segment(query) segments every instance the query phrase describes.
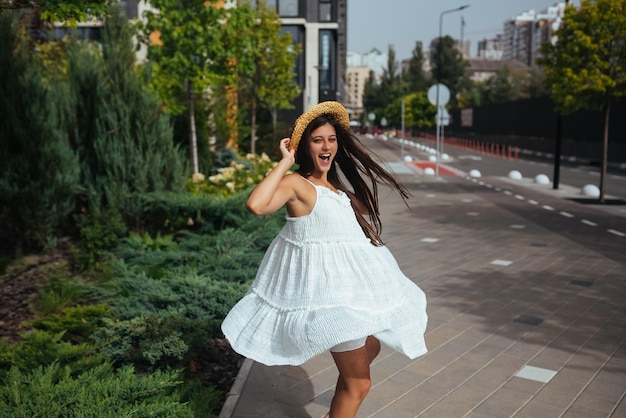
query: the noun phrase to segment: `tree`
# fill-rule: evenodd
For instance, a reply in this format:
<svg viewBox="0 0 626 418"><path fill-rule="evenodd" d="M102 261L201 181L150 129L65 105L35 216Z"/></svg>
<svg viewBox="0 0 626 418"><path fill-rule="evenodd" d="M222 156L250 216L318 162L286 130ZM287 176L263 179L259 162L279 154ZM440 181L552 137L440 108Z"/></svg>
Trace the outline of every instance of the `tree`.
<svg viewBox="0 0 626 418"><path fill-rule="evenodd" d="M528 97L527 85L528 83L528 74L512 70L509 66L505 65L495 72L494 76L487 80L485 83L486 90L485 95L485 103L502 103L517 100Z"/></svg>
<svg viewBox="0 0 626 418"><path fill-rule="evenodd" d="M607 169L608 143L611 101L618 97L626 95L626 0L582 0L578 10L571 6L566 9L562 27L555 32L558 40L555 44L547 43L542 44L543 58L538 62L544 66L546 74L546 82L558 111L564 115L582 108L601 110L604 114L603 152L599 201L604 202L604 185Z"/></svg>
<svg viewBox="0 0 626 418"><path fill-rule="evenodd" d="M3 126L0 130L0 153L2 160L0 167L0 223L4 238L13 243L15 256L20 258L25 248L38 249L52 245L58 231L67 221L68 216L74 207L74 193L78 183L78 160L70 145L67 133L61 128L65 101L61 84L54 74L49 74L47 82L43 77L42 65L28 46L27 40L17 35L25 31L4 11L0 11L0 97L0 114L2 114Z"/></svg>
<svg viewBox="0 0 626 418"><path fill-rule="evenodd" d="M385 109L395 101L403 96L407 91L407 87L401 75L398 61L396 59L394 45L390 45L388 51L387 67L383 69L382 75L379 82L377 82L374 72L370 70L370 75L364 86L364 105L369 111L374 113L379 121L385 114Z"/></svg>
<svg viewBox="0 0 626 418"><path fill-rule="evenodd" d="M226 16L226 10L216 6L217 0L151 0L150 4L155 9L145 12L146 23L139 24L139 31L142 41L149 46L148 55L154 70L153 86L173 114L179 114L187 110L189 114L190 131L190 159L193 174L198 173L196 128L195 115L193 106L195 97L201 97L205 91L219 82L219 76L215 66L222 62L224 55L221 33Z"/></svg>
<svg viewBox="0 0 626 418"><path fill-rule="evenodd" d="M75 126L88 132L77 132L75 137L76 147L80 154L82 182L87 209L108 208L118 213L127 220L137 223L140 215L138 199L144 194L159 191L181 191L187 170L182 152L173 143L170 116L160 109L162 103L137 71L131 30L119 14L113 13L105 22L102 49L93 49L84 43L76 43L69 59L69 90L74 97L75 109L68 121L68 130ZM83 104L91 110L84 113ZM89 121L79 120L91 116Z"/></svg>
<svg viewBox="0 0 626 418"><path fill-rule="evenodd" d="M410 92L427 91L429 85L429 81L424 69L424 64L425 60L423 52L423 45L421 41L417 41L413 50L412 56L409 62L408 68L403 74L403 78Z"/></svg>
<svg viewBox="0 0 626 418"><path fill-rule="evenodd" d="M39 38L44 31L44 23L61 22L65 23L69 27L76 27L78 22L83 22L93 18L103 16L108 13L111 0L93 0L89 1L79 0L68 0L64 1L56 0L0 0L0 10L4 9L21 10L27 11L33 15L31 26L31 30Z"/></svg>
<svg viewBox="0 0 626 418"><path fill-rule="evenodd" d="M277 13L263 2L258 2L254 9L249 3L230 9L223 34L223 40L228 56L224 62L229 63L234 71L225 80L231 80L237 87L239 96L248 107L250 115L251 154L255 153L255 139L257 135L257 115L260 108L265 108L271 112L274 134L276 130L278 110L292 108L291 102L300 92L294 78L295 61L300 51L299 45L293 45L290 33L281 34L281 20Z"/></svg>
<svg viewBox="0 0 626 418"><path fill-rule="evenodd" d="M450 107L457 107L457 94L462 92L467 79L466 70L467 64L463 59L461 52L459 51L453 38L447 35L441 38L437 38L432 41L430 47L430 57L432 68L432 77L434 81L444 84L450 89Z"/></svg>

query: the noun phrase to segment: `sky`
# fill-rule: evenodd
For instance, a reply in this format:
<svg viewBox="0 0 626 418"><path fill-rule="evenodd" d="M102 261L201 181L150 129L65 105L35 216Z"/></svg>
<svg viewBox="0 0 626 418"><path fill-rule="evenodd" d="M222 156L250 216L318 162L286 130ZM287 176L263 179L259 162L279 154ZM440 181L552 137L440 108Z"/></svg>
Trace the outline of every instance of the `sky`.
<svg viewBox="0 0 626 418"><path fill-rule="evenodd" d="M460 11L443 14L442 35L449 35L457 40L461 38L462 16L465 22L463 39L471 41L471 56L476 56L477 42L485 38L491 38L502 31L504 21L527 10L532 9L539 12L559 2L556 0L379 0L347 0L348 17L347 21L348 31L348 51L358 53L366 53L375 47L384 53L388 52L389 45L393 45L396 53L396 59L400 61L411 57L416 41L422 41L426 50L432 39L437 37L439 32L439 18L441 12L469 4L469 7ZM570 0L570 5L579 6L580 0Z"/></svg>

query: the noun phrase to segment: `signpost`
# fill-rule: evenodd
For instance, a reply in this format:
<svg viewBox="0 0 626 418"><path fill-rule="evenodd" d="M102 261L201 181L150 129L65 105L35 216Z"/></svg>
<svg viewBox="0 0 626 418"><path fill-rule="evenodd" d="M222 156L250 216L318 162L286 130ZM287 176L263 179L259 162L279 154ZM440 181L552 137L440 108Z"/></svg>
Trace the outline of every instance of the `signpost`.
<svg viewBox="0 0 626 418"><path fill-rule="evenodd" d="M436 159L435 174L439 176L439 162L443 147L443 126L448 126L450 117L445 107L450 98L450 93L448 88L443 84L439 83L430 87L428 93L428 98L431 104L435 105L437 109L436 122Z"/></svg>

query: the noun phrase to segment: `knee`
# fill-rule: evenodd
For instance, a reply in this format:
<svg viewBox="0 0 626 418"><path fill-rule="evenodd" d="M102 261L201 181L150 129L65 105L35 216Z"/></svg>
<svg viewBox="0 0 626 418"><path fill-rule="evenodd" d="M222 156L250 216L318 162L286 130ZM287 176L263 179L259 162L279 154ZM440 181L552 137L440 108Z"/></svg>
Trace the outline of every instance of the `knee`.
<svg viewBox="0 0 626 418"><path fill-rule="evenodd" d="M371 379L351 379L346 382L346 390L351 397L357 399L361 401L365 399L371 387Z"/></svg>

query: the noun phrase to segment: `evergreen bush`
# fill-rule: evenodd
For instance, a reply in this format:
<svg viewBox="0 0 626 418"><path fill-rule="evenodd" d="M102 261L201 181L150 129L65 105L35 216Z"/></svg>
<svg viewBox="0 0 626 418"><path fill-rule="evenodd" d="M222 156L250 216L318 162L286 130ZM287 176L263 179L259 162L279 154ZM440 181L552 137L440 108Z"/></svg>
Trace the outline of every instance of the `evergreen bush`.
<svg viewBox="0 0 626 418"><path fill-rule="evenodd" d="M0 377L0 418L30 418L35 417L58 418L78 418L91 417L106 418L133 417L174 417L181 418L194 416L190 406L181 402L177 389L181 382L178 371L158 371L150 375L136 375L132 367L113 369L110 364L101 364L76 376L72 374L70 369L54 363L27 371L14 367Z"/></svg>
<svg viewBox="0 0 626 418"><path fill-rule="evenodd" d="M44 81L41 63L36 55L31 52L27 40L20 36L20 28L10 13L2 9L0 13L0 101L0 112L3 122L0 131L0 153L2 159L0 173L0 235L13 244L15 256L20 257L25 250L55 247L57 234L67 223L69 215L74 208L74 195L79 179L79 169L77 156L71 148L67 132L62 129L62 116L64 112L65 92L60 81L54 74L48 74Z"/></svg>

